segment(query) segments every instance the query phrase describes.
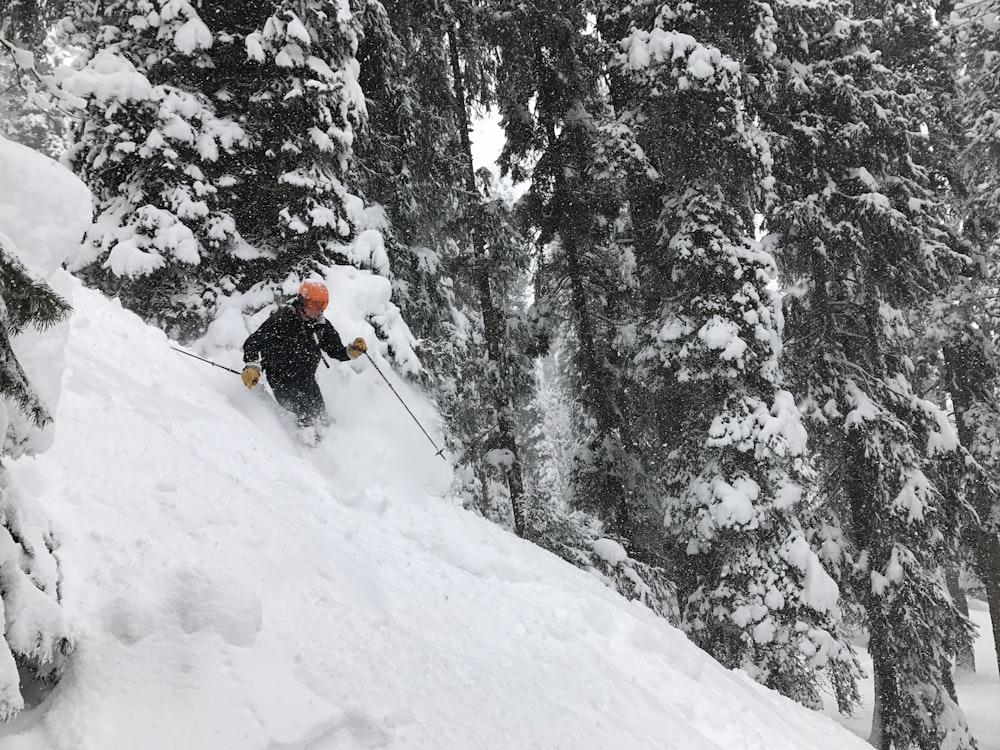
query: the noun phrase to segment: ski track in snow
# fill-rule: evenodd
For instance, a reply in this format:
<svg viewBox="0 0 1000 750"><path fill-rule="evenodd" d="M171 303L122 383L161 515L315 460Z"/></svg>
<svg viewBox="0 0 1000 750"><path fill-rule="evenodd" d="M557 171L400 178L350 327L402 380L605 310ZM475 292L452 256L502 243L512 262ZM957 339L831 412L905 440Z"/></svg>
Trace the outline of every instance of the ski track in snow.
<svg viewBox="0 0 1000 750"><path fill-rule="evenodd" d="M13 478L43 505L61 542L62 593L80 645L69 671L43 705L25 712L0 740L0 750L382 750L491 750L649 748L660 750L860 750L869 746L824 715L806 711L717 664L644 607L621 599L593 578L445 500L449 471L379 377L361 361L320 371L321 384L337 424L315 450L294 443L265 390L246 391L235 376L173 352L165 336L74 281L74 306L55 444L48 453L12 464ZM396 380L394 384L425 420L433 420L431 408Z"/></svg>

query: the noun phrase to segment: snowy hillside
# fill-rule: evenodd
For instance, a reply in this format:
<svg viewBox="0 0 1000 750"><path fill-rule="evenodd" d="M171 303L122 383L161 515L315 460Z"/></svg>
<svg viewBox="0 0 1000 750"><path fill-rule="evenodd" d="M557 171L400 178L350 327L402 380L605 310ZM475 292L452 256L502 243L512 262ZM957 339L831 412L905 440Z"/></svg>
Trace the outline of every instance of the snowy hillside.
<svg viewBox="0 0 1000 750"><path fill-rule="evenodd" d="M59 535L64 599L80 643L75 665L48 702L18 719L19 734L0 738L0 747L13 749L342 748L648 748L788 750L867 747L827 717L806 711L721 667L641 606L626 602L589 576L442 499L448 473L374 372L360 363L322 374L338 424L324 446L306 453L288 438L265 392L246 392L236 376L174 353L167 338L105 299L77 285L56 439L50 452L12 466L13 480L40 499Z"/></svg>
<svg viewBox="0 0 1000 750"><path fill-rule="evenodd" d="M61 383L58 357L25 361L31 376L45 380L47 397L59 409L49 451L9 463L10 485L49 517L57 538L63 603L78 646L70 667L56 690L0 730L1 750L242 750L314 750L398 748L407 750L673 748L688 750L846 750L868 746L826 716L810 712L719 666L660 618L612 593L600 581L459 508L447 499L448 470L372 368L363 360L319 372L336 424L322 446L308 451L291 439L266 390L245 391L237 376L176 353L167 337L50 264L39 270L76 308L69 324L45 334L50 347L66 348ZM56 165L35 163L18 173L19 192L6 191L3 216L17 246L58 259L86 209L86 195ZM425 425L435 424L431 407L390 374ZM5 180L28 159L23 150L6 149ZM239 363L237 351L215 352L226 366ZM352 318L340 309L342 334L369 333L349 329ZM25 339L24 354L46 348Z"/></svg>

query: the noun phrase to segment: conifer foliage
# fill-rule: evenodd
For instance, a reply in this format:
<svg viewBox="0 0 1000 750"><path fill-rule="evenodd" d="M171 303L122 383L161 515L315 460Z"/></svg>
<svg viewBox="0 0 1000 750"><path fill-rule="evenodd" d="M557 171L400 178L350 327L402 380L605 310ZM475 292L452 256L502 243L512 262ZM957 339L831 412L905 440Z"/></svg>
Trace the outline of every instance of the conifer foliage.
<svg viewBox="0 0 1000 750"><path fill-rule="evenodd" d="M350 13L339 13L335 4L312 0L306 2L218 4L200 14L196 5L181 1L118 0L94 9L84 2L74 6L70 41L83 50L84 66L65 85L87 104L68 160L96 194L97 215L75 268L87 280L120 297L127 306L188 336L203 330L219 294L307 271L312 264L347 259L343 246L353 238L361 201L346 188L355 129L364 112L364 100L357 83L358 24ZM358 260L382 271L379 258Z"/></svg>
<svg viewBox="0 0 1000 750"><path fill-rule="evenodd" d="M1000 458L1000 404L997 399L996 385L1000 368L996 346L995 321L999 314L995 294L1000 244L1000 177L995 169L1000 131L1000 23L1000 7L996 2L962 3L952 20L952 40L963 75L958 80L954 108L966 140L960 144L955 191L963 224L962 236L969 258L964 275L939 305L939 328L948 388L954 404L957 426L964 447L972 454L969 495L979 522L971 532L977 573L985 586L990 612L1000 611ZM1000 616L992 621L996 662L1000 666Z"/></svg>
<svg viewBox="0 0 1000 750"><path fill-rule="evenodd" d="M798 517L804 517L805 435L793 396L783 387L780 365L782 318L774 289L775 263L769 252L754 241L754 214L764 206L771 185L769 144L754 123L755 104L766 94L774 21L766 5L733 3L706 9L685 4L644 4L628 35L621 39L616 63L626 80L627 94L617 104L622 127L628 129L645 160L644 173L658 191L660 210L654 225L634 232L656 240L636 253L639 290L636 386L655 404L644 424L658 447L646 457L658 473L665 539L682 603L682 623L696 641L725 664L745 668L761 680L801 700L816 703L816 671L834 662L850 664L850 655L839 638L837 588L810 547Z"/></svg>
<svg viewBox="0 0 1000 750"><path fill-rule="evenodd" d="M33 426L40 428L49 424L53 418L29 382L11 346L11 338L31 326L42 331L65 318L71 309L67 302L53 292L48 285L33 278L18 258L11 240L0 233L0 297L3 303L0 319L0 393L8 403L26 415ZM27 436L12 425L9 410L4 423L4 454L17 453Z"/></svg>
<svg viewBox="0 0 1000 750"><path fill-rule="evenodd" d="M781 269L790 287L787 363L801 397L817 455L823 496L832 522L844 530L843 560L835 561L846 593L863 608L874 665L877 703L872 743L881 748L974 747L949 689L950 655L969 627L946 592L939 564L954 559L963 506L948 502L933 481L934 461L958 446L945 413L915 390L913 356L920 335L921 305L945 284L952 258L938 200L934 197L920 123L935 122L919 89L904 84L878 62L865 24L849 20L849 5L834 2L810 5L780 2L774 5L778 28L776 64L782 74L775 106L764 115L771 134L778 198L766 221L780 249Z"/></svg>

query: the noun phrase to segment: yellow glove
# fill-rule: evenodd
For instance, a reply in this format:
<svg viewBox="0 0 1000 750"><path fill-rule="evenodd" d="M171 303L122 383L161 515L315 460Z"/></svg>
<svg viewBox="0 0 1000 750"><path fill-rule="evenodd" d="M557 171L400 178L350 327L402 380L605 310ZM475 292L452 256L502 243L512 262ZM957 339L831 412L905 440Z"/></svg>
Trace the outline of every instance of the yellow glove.
<svg viewBox="0 0 1000 750"><path fill-rule="evenodd" d="M242 381L247 388L253 388L258 382L261 374L259 368L255 365L246 365L241 374Z"/></svg>
<svg viewBox="0 0 1000 750"><path fill-rule="evenodd" d="M358 337L347 347L347 352L352 359L356 358L367 352L367 345L364 338Z"/></svg>

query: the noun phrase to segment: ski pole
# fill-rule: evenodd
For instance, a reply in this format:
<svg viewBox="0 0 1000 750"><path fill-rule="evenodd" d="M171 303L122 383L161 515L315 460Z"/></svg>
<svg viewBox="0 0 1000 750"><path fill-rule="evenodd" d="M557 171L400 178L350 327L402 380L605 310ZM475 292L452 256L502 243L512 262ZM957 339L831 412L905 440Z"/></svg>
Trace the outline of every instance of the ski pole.
<svg viewBox="0 0 1000 750"><path fill-rule="evenodd" d="M430 436L417 419L413 413L374 361L366 351L365 355L382 378L416 423L421 430L431 443L433 447L438 448ZM439 455L444 460L448 461L443 454L444 448L439 448L434 455Z"/></svg>
<svg viewBox="0 0 1000 750"><path fill-rule="evenodd" d="M180 349L176 347L170 347L176 351L204 362L216 367L223 369L236 374L241 374L240 371L221 365L186 351Z"/></svg>

